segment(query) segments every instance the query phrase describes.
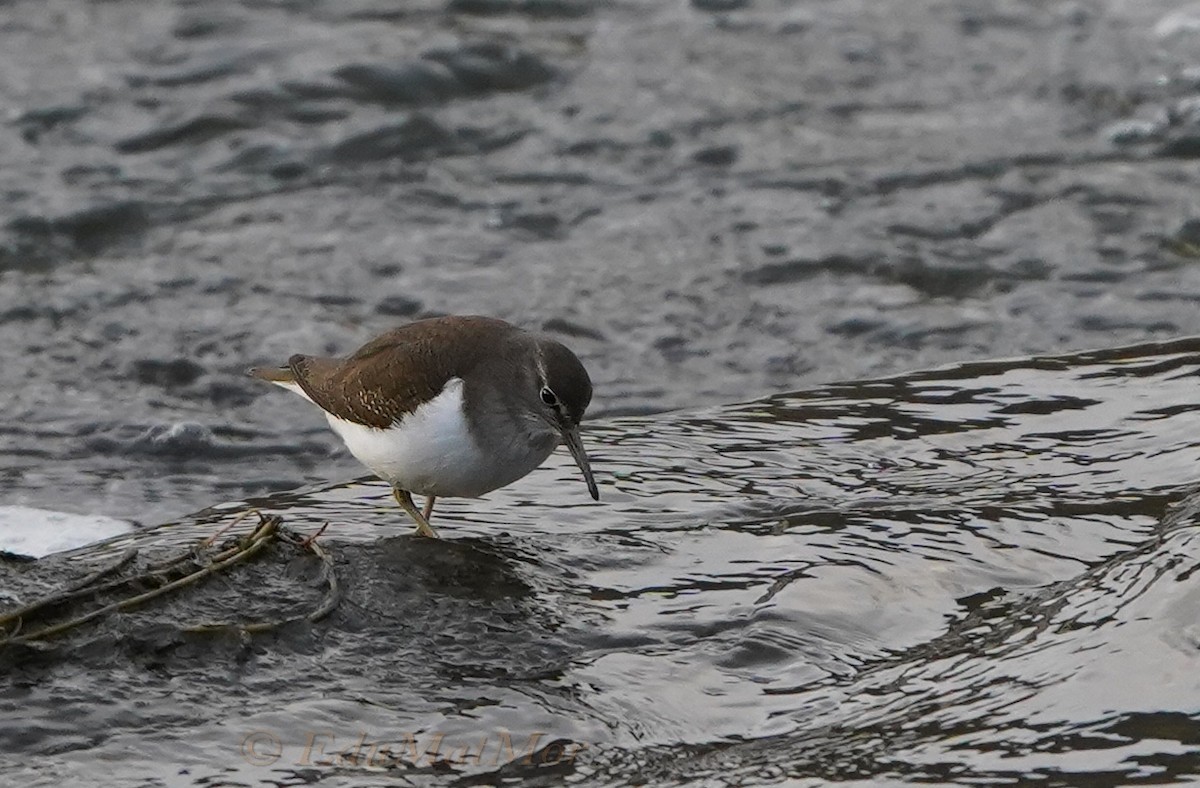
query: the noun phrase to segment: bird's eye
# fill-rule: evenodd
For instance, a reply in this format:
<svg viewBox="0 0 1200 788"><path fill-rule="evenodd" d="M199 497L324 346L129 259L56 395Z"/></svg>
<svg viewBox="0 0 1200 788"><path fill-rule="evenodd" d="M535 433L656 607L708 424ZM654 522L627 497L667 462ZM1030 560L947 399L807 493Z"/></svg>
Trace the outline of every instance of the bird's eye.
<svg viewBox="0 0 1200 788"><path fill-rule="evenodd" d="M540 392L541 401L546 405L552 407L557 406L559 401L554 392L548 387L543 387Z"/></svg>

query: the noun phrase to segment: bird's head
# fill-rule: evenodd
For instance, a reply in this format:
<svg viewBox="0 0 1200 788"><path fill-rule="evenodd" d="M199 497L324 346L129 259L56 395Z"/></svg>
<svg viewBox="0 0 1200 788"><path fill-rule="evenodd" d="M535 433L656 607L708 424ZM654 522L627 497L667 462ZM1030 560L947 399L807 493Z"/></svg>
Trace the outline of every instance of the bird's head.
<svg viewBox="0 0 1200 788"><path fill-rule="evenodd" d="M557 341L540 337L535 346L536 374L526 384L534 388L526 394L536 399L536 416L552 430L567 447L581 471L593 499L598 501L599 495L588 457L582 443L579 426L592 397L592 384L586 369L574 353Z"/></svg>

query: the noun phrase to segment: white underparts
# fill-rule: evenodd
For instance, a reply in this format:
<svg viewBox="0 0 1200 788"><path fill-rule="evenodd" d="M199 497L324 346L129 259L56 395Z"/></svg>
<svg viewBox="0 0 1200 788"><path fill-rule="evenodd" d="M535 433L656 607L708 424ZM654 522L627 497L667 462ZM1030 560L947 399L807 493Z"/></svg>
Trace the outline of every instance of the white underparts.
<svg viewBox="0 0 1200 788"><path fill-rule="evenodd" d="M383 479L413 493L443 497L476 497L513 482L541 464L554 446L550 444L544 451L535 450L514 431L513 443L494 447L492 456L486 456L470 432L463 410L464 384L461 378L452 378L437 396L406 416L396 425L381 429L359 424L325 413L328 422L356 458ZM276 383L310 400L295 382Z"/></svg>

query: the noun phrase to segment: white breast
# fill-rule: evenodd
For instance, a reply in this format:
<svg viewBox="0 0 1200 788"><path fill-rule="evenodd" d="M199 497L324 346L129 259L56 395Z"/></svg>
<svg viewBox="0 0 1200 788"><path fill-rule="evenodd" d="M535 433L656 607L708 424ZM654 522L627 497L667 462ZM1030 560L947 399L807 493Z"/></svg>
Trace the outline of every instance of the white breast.
<svg viewBox="0 0 1200 788"><path fill-rule="evenodd" d="M325 413L330 425L357 459L386 481L417 494L453 497L475 497L514 482L542 463L554 447L552 443L543 451L532 452L527 442L519 440L508 446L500 446L495 456L485 456L469 431L463 410L464 384L460 378L452 378L437 396L408 415L397 425L382 429L357 424ZM280 383L283 387L305 396L298 385Z"/></svg>

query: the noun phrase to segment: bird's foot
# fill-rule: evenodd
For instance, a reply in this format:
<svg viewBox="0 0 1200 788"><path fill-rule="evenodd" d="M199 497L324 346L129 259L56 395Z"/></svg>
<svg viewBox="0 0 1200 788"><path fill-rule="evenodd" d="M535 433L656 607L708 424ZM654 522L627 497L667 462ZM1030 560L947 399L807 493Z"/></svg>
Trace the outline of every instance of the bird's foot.
<svg viewBox="0 0 1200 788"><path fill-rule="evenodd" d="M405 512L409 514L417 524L415 535L432 538L438 538L436 531L432 528L424 514L416 508L410 493L397 487L393 487L394 497Z"/></svg>

